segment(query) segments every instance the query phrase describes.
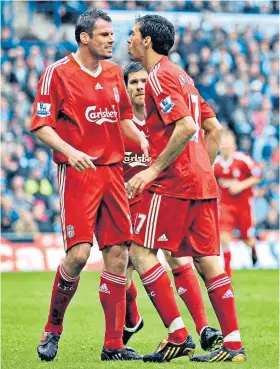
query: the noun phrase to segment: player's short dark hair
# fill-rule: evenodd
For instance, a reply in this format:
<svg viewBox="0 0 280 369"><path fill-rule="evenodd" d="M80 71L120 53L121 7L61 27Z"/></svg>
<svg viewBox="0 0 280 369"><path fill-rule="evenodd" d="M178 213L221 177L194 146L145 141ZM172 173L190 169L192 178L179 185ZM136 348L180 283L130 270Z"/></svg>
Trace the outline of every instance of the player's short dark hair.
<svg viewBox="0 0 280 369"><path fill-rule="evenodd" d="M143 39L148 36L152 37L151 38L152 44L152 49L159 54L164 55L168 55L170 50L174 44L175 36L175 29L172 23L165 17L153 14L154 15L147 15L140 17L136 17L136 24L139 24L140 28L139 29Z"/></svg>
<svg viewBox="0 0 280 369"><path fill-rule="evenodd" d="M128 85L128 81L129 75L130 73L134 73L144 69L143 65L141 63L137 62L130 62L130 63L126 65L123 71L123 74L126 87Z"/></svg>
<svg viewBox="0 0 280 369"><path fill-rule="evenodd" d="M92 9L85 12L79 16L76 23L75 32L75 38L78 44L80 43L80 35L82 32L86 32L88 34L92 37L92 33L94 29L96 21L99 19L102 19L108 22L112 22L112 20L111 19L107 13L101 10L97 9Z"/></svg>

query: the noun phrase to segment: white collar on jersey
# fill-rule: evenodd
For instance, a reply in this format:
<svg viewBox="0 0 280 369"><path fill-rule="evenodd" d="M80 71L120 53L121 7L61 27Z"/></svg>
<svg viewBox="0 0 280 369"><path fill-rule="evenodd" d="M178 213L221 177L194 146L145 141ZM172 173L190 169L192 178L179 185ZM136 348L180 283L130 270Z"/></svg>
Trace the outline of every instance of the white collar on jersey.
<svg viewBox="0 0 280 369"><path fill-rule="evenodd" d="M102 67L100 63L99 64L98 68L96 72L93 72L91 71L80 63L75 56L75 55L73 52L72 55L75 60L80 66L82 70L94 77L97 78L100 74L102 70Z"/></svg>
<svg viewBox="0 0 280 369"><path fill-rule="evenodd" d="M133 121L137 124L141 126L144 126L146 124L145 120L142 120L142 121L138 119L134 114L133 117Z"/></svg>
<svg viewBox="0 0 280 369"><path fill-rule="evenodd" d="M221 160L220 164L222 168L226 168L230 167L233 161L233 157L231 156L228 160L224 160L222 157Z"/></svg>

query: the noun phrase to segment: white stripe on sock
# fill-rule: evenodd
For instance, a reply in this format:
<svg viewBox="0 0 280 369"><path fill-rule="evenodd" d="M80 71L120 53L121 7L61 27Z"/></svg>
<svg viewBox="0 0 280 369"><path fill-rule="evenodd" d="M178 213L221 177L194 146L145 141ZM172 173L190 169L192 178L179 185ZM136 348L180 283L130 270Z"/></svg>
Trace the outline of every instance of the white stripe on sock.
<svg viewBox="0 0 280 369"><path fill-rule="evenodd" d="M171 324L168 329L169 333L172 333L179 329L181 329L185 327L182 317L179 317L175 318Z"/></svg>
<svg viewBox="0 0 280 369"><path fill-rule="evenodd" d="M231 333L224 337L224 342L241 342L240 332L241 331L237 330L232 332Z"/></svg>

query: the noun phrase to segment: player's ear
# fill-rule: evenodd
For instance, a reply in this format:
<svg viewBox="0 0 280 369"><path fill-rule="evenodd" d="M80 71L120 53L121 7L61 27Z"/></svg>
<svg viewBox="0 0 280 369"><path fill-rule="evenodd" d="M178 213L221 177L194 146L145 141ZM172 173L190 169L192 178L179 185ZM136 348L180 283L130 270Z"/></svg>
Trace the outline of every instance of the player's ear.
<svg viewBox="0 0 280 369"><path fill-rule="evenodd" d="M84 44L88 44L88 42L90 38L90 36L85 32L81 32L80 37L81 42Z"/></svg>
<svg viewBox="0 0 280 369"><path fill-rule="evenodd" d="M145 47L147 47L151 46L152 42L151 37L150 36L146 36L143 41Z"/></svg>

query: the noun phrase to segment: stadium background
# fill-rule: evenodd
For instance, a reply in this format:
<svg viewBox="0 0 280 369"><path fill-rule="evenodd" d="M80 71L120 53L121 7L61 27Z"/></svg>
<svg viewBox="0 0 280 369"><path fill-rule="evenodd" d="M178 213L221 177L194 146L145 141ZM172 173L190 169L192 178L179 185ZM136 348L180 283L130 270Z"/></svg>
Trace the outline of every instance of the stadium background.
<svg viewBox="0 0 280 369"><path fill-rule="evenodd" d="M52 161L50 151L29 132L30 112L35 95L39 77L44 68L58 59L76 50L74 35L74 25L78 14L93 6L107 10L113 19L116 42L112 59L123 67L128 61L126 38L136 15L148 11L162 11L176 26L176 40L170 56L173 61L181 65L194 79L201 94L213 107L221 123L235 132L239 149L252 155L255 160L261 164L264 174L263 179L255 189L253 208L259 240L260 268L277 268L279 256L275 243L279 221L279 200L278 181L279 159L279 124L278 120L279 98L279 71L278 67L279 49L278 18L279 1L103 1L2 1L1 18L2 22L1 63L1 135L2 147L1 192L2 270L54 270L64 254L62 249L58 191L55 165ZM233 249L233 268L251 268L249 251L242 243L238 243ZM93 252L88 268L100 268L101 255Z"/></svg>
<svg viewBox="0 0 280 369"><path fill-rule="evenodd" d="M152 11L163 12L177 27L176 41L170 57L182 66L194 78L203 97L210 102L224 126L229 126L237 135L239 149L249 153L261 164L265 176L255 189L254 212L259 240L257 246L260 262L258 267L266 270L252 270L249 252L241 242L232 245L234 268L245 268L234 272L233 279L242 337L248 357L247 369L266 368L279 369L279 281L276 270L268 270L278 267L279 253L278 243L279 197L278 188L279 154L279 76L278 1L120 1L111 1L1 1L1 152L2 156L1 179L2 220L1 265L2 271L19 271L15 273L2 273L1 346L1 363L3 369L40 369L44 363L40 363L36 350L47 314L54 273L42 270L54 270L64 255L60 233L59 208L55 168L49 151L29 133L30 110L36 91L39 75L46 66L77 48L74 39L74 23L78 14L93 6L107 9L113 20L116 39L113 59L123 67L127 62L126 39L136 14ZM108 364L99 361L104 331L103 314L98 297L99 272L82 273L80 287L66 314L63 337L60 342L57 358L46 366L53 369L77 369L108 368ZM145 321L145 328L134 337L131 344L141 354L151 352L166 333L137 276L135 280L138 290L138 304ZM166 365L172 368L206 368L210 365L189 363L183 358ZM191 319L179 297L178 302L184 320L197 343L198 339ZM101 255L93 250L87 269L101 268ZM210 324L219 327L204 288L203 289ZM131 369L134 363L109 363L112 368ZM139 363L136 366L151 369L156 365ZM229 367L224 363L215 363L215 369ZM198 346L197 353L202 353Z"/></svg>

